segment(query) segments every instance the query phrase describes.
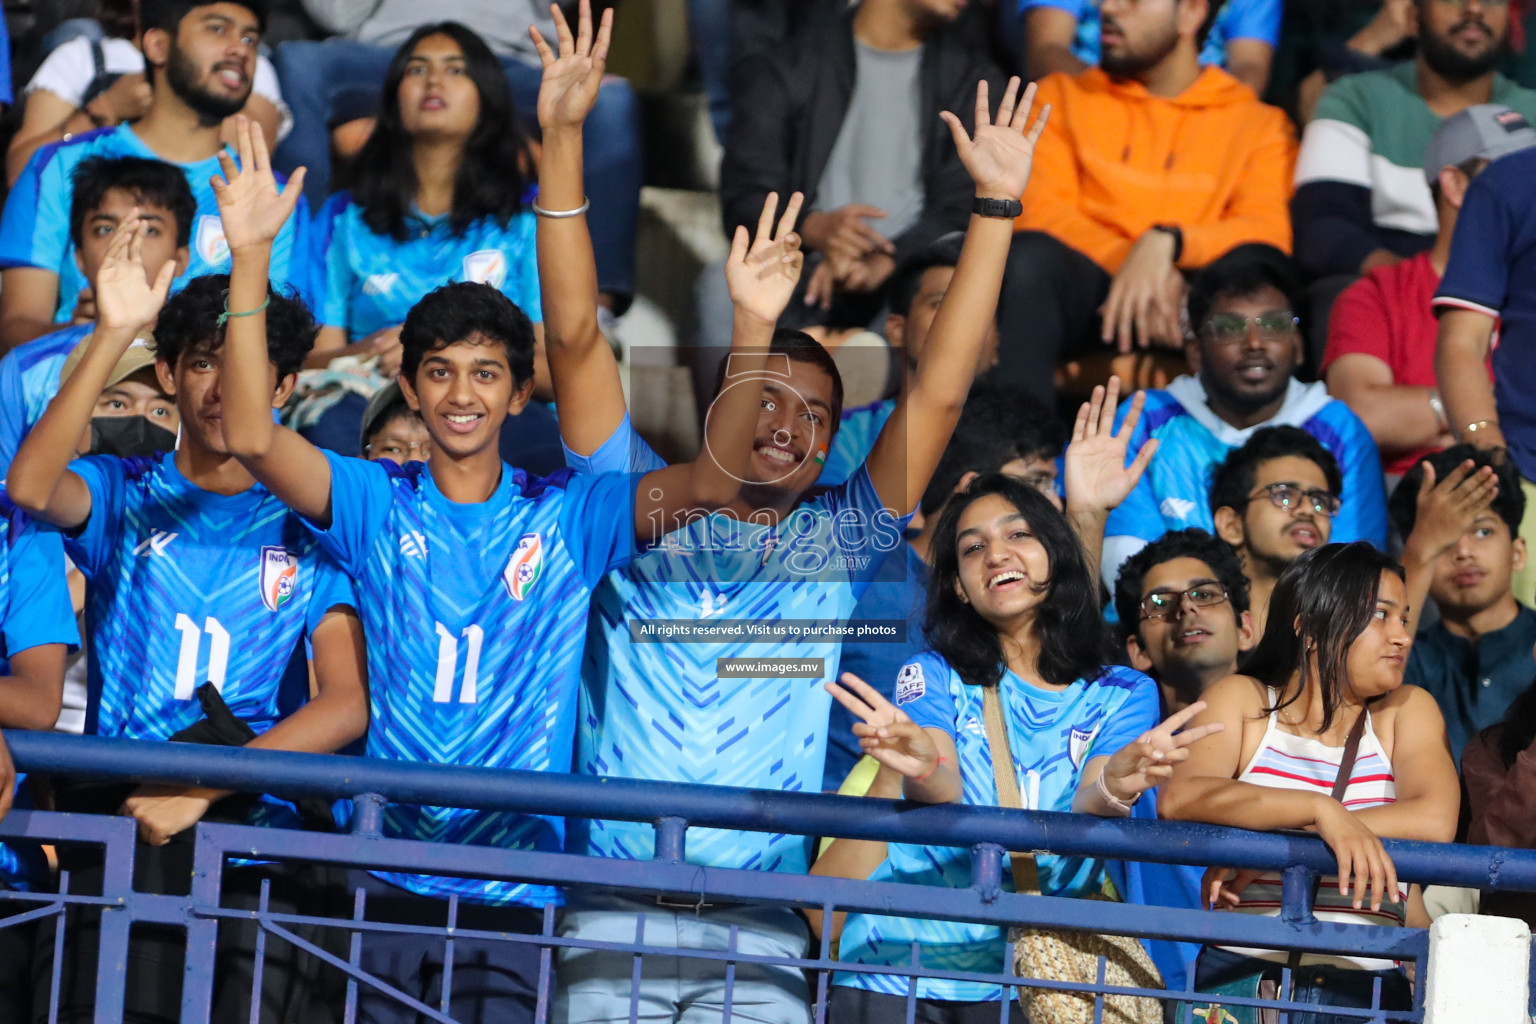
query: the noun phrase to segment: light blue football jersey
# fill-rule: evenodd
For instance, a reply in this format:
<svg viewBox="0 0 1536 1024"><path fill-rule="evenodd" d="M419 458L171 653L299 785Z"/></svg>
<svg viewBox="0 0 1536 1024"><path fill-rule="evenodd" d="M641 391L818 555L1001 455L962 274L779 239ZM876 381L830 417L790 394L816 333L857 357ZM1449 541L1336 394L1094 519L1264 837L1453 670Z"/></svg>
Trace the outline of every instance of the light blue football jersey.
<svg viewBox="0 0 1536 1024"><path fill-rule="evenodd" d="M459 235L452 232L447 215L429 218L414 212L406 220L409 237L403 241L373 232L364 220L362 207L353 202L349 193L343 192L330 197L317 216L312 234L315 264L325 277L316 317L325 325L345 328L353 340L360 340L376 330L401 324L412 307L432 289L453 282L485 283L497 288L536 323L542 319L535 244L536 217L529 210L515 213L505 227L492 217L480 218Z"/></svg>
<svg viewBox="0 0 1536 1024"><path fill-rule="evenodd" d="M54 320L64 324L70 319L81 290L89 285L76 264L74 246L69 235L73 191L72 173L87 157L137 157L165 162L140 140L129 123L78 135L66 142L50 143L34 153L7 198L0 222L0 267L34 267L59 274L59 303ZM190 232L190 260L187 271L173 283L177 290L193 277L230 272L229 252L210 179L223 173L216 156L196 163L174 165L182 168L196 202L197 211ZM313 302L308 236L310 214L307 202L301 197L295 213L282 228L272 246L271 278L276 288L295 288L307 302ZM286 182L286 176L277 174L279 186Z"/></svg>
<svg viewBox="0 0 1536 1024"><path fill-rule="evenodd" d="M1070 812L1084 764L1093 757L1111 755L1158 723L1159 693L1151 678L1130 669L1111 665L1093 680L1080 679L1059 693L1035 687L1006 670L999 684L1020 791L1028 809ZM985 728L982 690L967 683L936 653L926 652L904 666L897 682L896 701L918 725L945 731L956 743L965 804L997 807L999 802ZM839 957L846 963L910 966L913 942L920 943L922 967L934 970L1001 974L1005 939L999 927L849 913L842 933ZM971 885L969 849L889 844L886 858L871 879L962 888ZM1102 891L1105 862L1098 859L1044 854L1036 857L1043 893L1054 896L1084 896ZM990 1002L1004 997L1001 987L940 979L919 979L919 998ZM902 996L907 993L907 980L900 975L836 974L834 983ZM1003 868L1004 888L1013 892L1011 866L1005 857Z"/></svg>
<svg viewBox="0 0 1536 1024"><path fill-rule="evenodd" d="M0 475L7 471L26 435L37 422L60 387L60 374L70 352L93 331L93 324L66 327L23 344L0 357Z"/></svg>
<svg viewBox="0 0 1536 1024"><path fill-rule="evenodd" d="M326 452L332 475L332 524L315 534L356 582L368 646L372 715L366 748L370 756L402 761L558 772L570 770L579 667L592 589L604 575L634 553L633 478L623 474L577 475L567 469L542 480L505 467L494 495L478 504L453 503L439 491L425 463L364 462ZM388 836L519 849L560 850L564 836L563 818L449 808L390 805L384 817ZM425 896L533 906L559 900L559 891L543 886L378 871L379 878Z"/></svg>
<svg viewBox="0 0 1536 1024"><path fill-rule="evenodd" d="M88 579L87 616L91 637L86 732L100 735L163 740L204 716L195 689L211 681L233 714L261 734L279 719L279 687L294 651L333 605L354 605L350 582L324 553L297 516L261 485L235 495L220 495L196 487L180 473L173 452L151 458L84 457L70 467L90 488L92 508L85 526L64 541L67 552Z"/></svg>
<svg viewBox="0 0 1536 1024"><path fill-rule="evenodd" d="M1140 482L1124 503L1110 513L1106 524L1103 575L1110 588L1121 563L1137 550L1171 530L1194 527L1215 531L1209 496L1211 476L1217 464L1261 428L1288 424L1305 430L1337 459L1342 476L1341 506L1332 523L1331 542L1366 540L1383 548L1387 535L1386 493L1377 446L1362 421L1343 403L1328 396L1323 383L1303 384L1293 379L1279 413L1267 422L1241 431L1218 419L1206 404L1204 389L1195 377L1183 376L1172 382L1167 390L1147 390L1144 411L1128 447L1128 462L1150 438L1160 439L1160 446ZM1130 406L1128 402L1121 407L1116 428Z"/></svg>
<svg viewBox="0 0 1536 1024"><path fill-rule="evenodd" d="M843 410L840 419L839 428L833 439L827 460L817 480L817 486L833 486L845 482L867 458L885 424L895 409L896 399L887 399L866 405Z"/></svg>
<svg viewBox="0 0 1536 1024"><path fill-rule="evenodd" d="M817 793L822 787L831 697L823 687L837 672L842 640L835 630L847 624L858 600L888 552L900 548L906 519L887 512L862 467L847 484L810 497L775 528L717 514L693 518L624 568L608 575L596 591L585 662L575 771L585 774ZM687 840L688 862L712 866L802 872L809 866L804 837L690 828ZM827 632L763 641L746 638L694 643L649 639L640 630L656 620L721 620L749 627L795 620L827 627ZM571 850L604 856L646 860L653 855L654 833L650 824L602 821L572 822ZM583 470L654 469L664 464L626 421L590 459L566 455ZM720 678L718 658L810 658L820 669L808 678Z"/></svg>
<svg viewBox="0 0 1536 1024"><path fill-rule="evenodd" d="M78 647L79 637L65 578L65 560L60 534L31 520L0 493L0 618L0 638L3 642L0 676L9 675L8 657L25 650L51 643ZM47 864L41 848L0 844L0 887L28 891L47 884ZM17 780L15 808L31 808L31 790L22 774Z"/></svg>

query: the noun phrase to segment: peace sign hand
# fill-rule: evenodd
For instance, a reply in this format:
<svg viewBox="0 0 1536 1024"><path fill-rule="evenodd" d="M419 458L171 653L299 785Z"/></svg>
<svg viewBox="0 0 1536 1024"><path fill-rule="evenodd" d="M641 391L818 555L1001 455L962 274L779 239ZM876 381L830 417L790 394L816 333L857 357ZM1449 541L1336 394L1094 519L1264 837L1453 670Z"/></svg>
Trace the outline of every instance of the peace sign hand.
<svg viewBox="0 0 1536 1024"><path fill-rule="evenodd" d="M1045 105L1031 126L1028 122L1036 90L1034 82L1029 84L1016 104L1020 80L1016 77L1010 79L994 122L990 115L989 88L985 80L978 82L974 138L968 136L960 119L946 110L939 115L949 126L962 163L973 179L977 197L1016 200L1022 196L1030 176L1034 151L1049 116L1051 106Z"/></svg>
<svg viewBox="0 0 1536 1024"><path fill-rule="evenodd" d="M800 248L800 237L793 230L803 202L803 195L797 191L791 196L784 213L778 221L775 238L775 219L778 203L778 193L770 193L765 201L755 235L749 244L747 227L738 225L735 232L726 268L728 289L735 307L769 324L775 324L789 303L799 279L804 258Z"/></svg>
<svg viewBox="0 0 1536 1024"><path fill-rule="evenodd" d="M825 686L835 699L861 721L855 722L851 730L860 740L860 749L880 763L909 779L920 780L932 774L939 764L939 749L923 729L872 687L851 673L842 673L841 685L830 683Z"/></svg>
<svg viewBox="0 0 1536 1024"><path fill-rule="evenodd" d="M1188 729L1182 727L1207 708L1205 701L1197 701L1164 721L1112 755L1103 770L1105 788L1118 799L1127 802L1171 777L1174 765L1188 759L1190 745L1206 737L1224 731L1224 723L1216 722Z"/></svg>

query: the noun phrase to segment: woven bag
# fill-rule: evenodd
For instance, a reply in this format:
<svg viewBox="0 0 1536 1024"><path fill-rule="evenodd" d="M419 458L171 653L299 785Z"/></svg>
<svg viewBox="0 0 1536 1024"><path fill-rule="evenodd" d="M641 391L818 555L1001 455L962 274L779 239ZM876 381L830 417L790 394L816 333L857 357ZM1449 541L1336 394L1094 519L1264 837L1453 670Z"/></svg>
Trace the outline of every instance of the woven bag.
<svg viewBox="0 0 1536 1024"><path fill-rule="evenodd" d="M1014 973L1025 978L1087 984L1098 983L1099 957L1105 958L1105 986L1162 989L1163 979L1142 944L1135 938L1087 932L1016 928L1009 932L1014 951ZM1094 1024L1095 997L1093 993L1019 986L1018 1001L1030 1024ZM985 721L1000 804L1006 807L1023 808L997 685L983 688ZM1103 1024L1163 1024L1163 1011L1160 999L1110 994L1104 997ZM1034 855L1013 853L1011 858L1016 891L1039 894L1040 884ZM1101 894L1085 898L1106 900Z"/></svg>

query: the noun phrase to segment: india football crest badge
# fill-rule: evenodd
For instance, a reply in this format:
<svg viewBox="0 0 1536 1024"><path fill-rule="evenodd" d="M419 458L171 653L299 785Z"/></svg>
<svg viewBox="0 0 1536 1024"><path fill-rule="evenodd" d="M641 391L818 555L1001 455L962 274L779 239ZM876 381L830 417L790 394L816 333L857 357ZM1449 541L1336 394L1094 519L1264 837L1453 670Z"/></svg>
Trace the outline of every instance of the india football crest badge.
<svg viewBox="0 0 1536 1024"><path fill-rule="evenodd" d="M1075 728L1070 731L1069 742L1069 755L1074 768L1081 768L1084 759L1092 744L1098 730L1097 724L1090 730Z"/></svg>
<svg viewBox="0 0 1536 1024"><path fill-rule="evenodd" d="M529 533L520 538L503 573L503 581L510 596L516 601L523 602L536 583L541 573L543 552L542 536L538 533Z"/></svg>
<svg viewBox="0 0 1536 1024"><path fill-rule="evenodd" d="M259 581L262 602L269 611L275 612L292 599L296 590L298 561L295 554L280 546L262 547L260 554L261 569Z"/></svg>
<svg viewBox="0 0 1536 1024"><path fill-rule="evenodd" d="M230 259L230 251L219 215L205 215L198 217L193 243L195 252L206 264L216 267L221 266Z"/></svg>
<svg viewBox="0 0 1536 1024"><path fill-rule="evenodd" d="M485 284L498 289L503 286L507 273L507 262L504 253L499 250L489 249L472 252L463 258L462 265L464 279L469 282Z"/></svg>

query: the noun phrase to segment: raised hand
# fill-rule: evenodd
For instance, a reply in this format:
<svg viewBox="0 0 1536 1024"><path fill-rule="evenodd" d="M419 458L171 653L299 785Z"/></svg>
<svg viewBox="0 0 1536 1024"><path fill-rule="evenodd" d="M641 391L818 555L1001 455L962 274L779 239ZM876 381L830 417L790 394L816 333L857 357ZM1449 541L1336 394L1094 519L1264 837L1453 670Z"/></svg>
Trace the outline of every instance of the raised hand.
<svg viewBox="0 0 1536 1024"><path fill-rule="evenodd" d="M1112 375L1107 386L1095 386L1089 401L1081 406L1076 419L1071 442L1065 451L1064 464L1066 505L1069 510L1107 512L1119 506L1137 485L1158 446L1158 439L1147 440L1130 464L1125 464L1130 440L1140 419L1145 399L1143 391L1135 394L1119 431L1115 432L1113 427L1120 390L1120 380Z"/></svg>
<svg viewBox="0 0 1536 1024"><path fill-rule="evenodd" d="M1112 796L1127 802L1171 777L1174 765L1188 759L1190 745L1206 737L1224 731L1224 723L1216 722L1184 730L1187 723L1206 708L1205 701L1197 701L1184 709L1174 714L1112 755L1103 768L1104 784Z"/></svg>
<svg viewBox="0 0 1536 1024"><path fill-rule="evenodd" d="M227 243L232 252L248 247L271 244L293 212L302 193L305 168L297 169L280 192L271 167L270 156L261 125L240 114L236 120L238 166L225 149L217 155L224 174L211 178Z"/></svg>
<svg viewBox="0 0 1536 1024"><path fill-rule="evenodd" d="M960 118L947 111L940 115L949 126L962 163L973 179L977 197L1016 200L1023 195L1031 172L1034 150L1048 119L1050 107L1046 105L1031 125L1029 120L1036 89L1034 82L1029 84L1016 104L1020 79L1010 78L994 122L990 114L988 83L983 79L977 86L974 138L967 135Z"/></svg>
<svg viewBox="0 0 1536 1024"><path fill-rule="evenodd" d="M919 780L927 777L937 768L940 758L938 747L919 725L872 687L851 673L842 673L840 685L830 683L825 686L835 699L859 719L851 728L862 750L881 764L909 779Z"/></svg>
<svg viewBox="0 0 1536 1024"><path fill-rule="evenodd" d="M154 282L148 281L142 255L143 241L147 233L147 225L140 219L138 207L134 207L113 233L98 271L95 294L96 320L99 327L108 331L119 330L130 334L155 321L167 298L176 270L174 261L167 261L160 269Z"/></svg>
<svg viewBox="0 0 1536 1024"><path fill-rule="evenodd" d="M536 27L530 26L529 32L542 62L543 72L537 103L537 118L542 129L580 127L596 102L606 63L612 29L613 8L604 11L594 39L590 1L580 0L577 34L573 37L566 19L558 5L550 5L557 32L558 56Z"/></svg>
<svg viewBox="0 0 1536 1024"><path fill-rule="evenodd" d="M1473 460L1467 459L1449 473L1445 479L1437 482L1433 464L1423 463L1424 473L1416 499L1417 509L1414 528L1405 543L1404 561L1431 561L1455 545L1479 515L1488 509L1499 492L1496 470L1488 466L1478 468Z"/></svg>
<svg viewBox="0 0 1536 1024"><path fill-rule="evenodd" d="M775 216L778 204L778 193L770 193L763 206L755 234L749 245L747 228L737 226L726 267L728 288L735 308L774 325L787 306L799 280L804 260L799 237L793 230L803 202L803 195L797 191L791 197L775 229Z"/></svg>

